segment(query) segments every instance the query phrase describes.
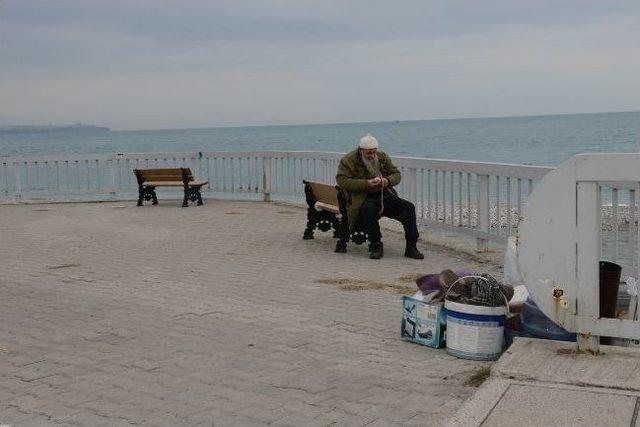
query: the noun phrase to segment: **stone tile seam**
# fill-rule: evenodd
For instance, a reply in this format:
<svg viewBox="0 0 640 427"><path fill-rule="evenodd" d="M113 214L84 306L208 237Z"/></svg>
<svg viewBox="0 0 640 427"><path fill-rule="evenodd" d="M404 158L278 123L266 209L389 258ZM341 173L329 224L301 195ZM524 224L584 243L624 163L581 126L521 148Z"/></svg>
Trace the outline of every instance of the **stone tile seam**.
<svg viewBox="0 0 640 427"><path fill-rule="evenodd" d="M513 373L497 371L495 375L492 373L491 377L497 379L512 380L533 383L538 383L550 385L565 385L588 388L593 388L605 390L614 390L626 392L640 393L640 388L625 387L614 385L604 385L586 382L587 381L581 381L573 383L566 381L560 381L542 380L532 376L524 374Z"/></svg>
<svg viewBox="0 0 640 427"><path fill-rule="evenodd" d="M630 423L630 427L635 427L637 426L639 411L640 413L640 397L637 397L635 406L632 418Z"/></svg>
<svg viewBox="0 0 640 427"><path fill-rule="evenodd" d="M488 411L487 411L479 425L479 427L483 427L482 426L491 414L496 407L502 400L506 394L509 389L511 388L512 384L508 384L508 385L502 392L500 396Z"/></svg>

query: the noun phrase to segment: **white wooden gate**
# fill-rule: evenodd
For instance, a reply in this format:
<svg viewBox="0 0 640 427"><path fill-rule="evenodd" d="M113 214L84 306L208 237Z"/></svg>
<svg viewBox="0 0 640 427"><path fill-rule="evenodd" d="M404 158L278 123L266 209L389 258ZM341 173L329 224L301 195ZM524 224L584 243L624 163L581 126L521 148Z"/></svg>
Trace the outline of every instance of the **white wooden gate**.
<svg viewBox="0 0 640 427"><path fill-rule="evenodd" d="M636 246L640 240L634 225L635 211L635 196L638 192L640 180L640 154L627 153L623 154L585 154L574 156L542 179L531 194L525 210L518 243L519 262L527 288L542 311L565 329L578 333L578 349L599 352L599 336L606 336L637 339L640 335L640 321L599 318L599 262L601 258L601 217L602 207L601 192L603 187L632 189L631 228L636 234L634 241ZM636 271L635 277L640 276L640 271ZM635 251L636 258L640 251Z"/></svg>

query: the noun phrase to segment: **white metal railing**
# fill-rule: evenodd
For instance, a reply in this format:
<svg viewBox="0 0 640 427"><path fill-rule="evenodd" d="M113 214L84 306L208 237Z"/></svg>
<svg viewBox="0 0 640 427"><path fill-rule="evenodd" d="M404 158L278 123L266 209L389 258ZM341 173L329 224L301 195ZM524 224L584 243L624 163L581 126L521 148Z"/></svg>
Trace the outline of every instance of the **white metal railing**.
<svg viewBox="0 0 640 427"><path fill-rule="evenodd" d="M639 209L637 195L638 190L636 185L632 183L610 182L598 182L598 199L602 207L600 212L601 252L606 259L619 264L623 266L623 276L637 276L638 259L635 255L638 245L638 219Z"/></svg>
<svg viewBox="0 0 640 427"><path fill-rule="evenodd" d="M400 186L401 194L416 204L420 222L473 235L478 239L478 250L486 250L488 241L504 242L511 235L516 234L523 206L535 183L554 168L522 165L429 159L394 157L394 161L404 175Z"/></svg>
<svg viewBox="0 0 640 427"><path fill-rule="evenodd" d="M131 199L137 195L137 182L132 172L134 168L182 166L191 167L197 177L211 182L204 194L232 193L236 196L268 200L274 199L300 203L304 200L303 179L334 183L338 165L343 153L319 152L265 152L207 152L99 154L74 156L0 157L0 199L4 201L94 199L105 200ZM398 188L401 195L415 203L419 223L464 233L477 238L479 250L486 250L489 241L503 242L517 231L523 206L535 183L553 168L521 165L403 157L393 157L393 161L402 173L402 180Z"/></svg>

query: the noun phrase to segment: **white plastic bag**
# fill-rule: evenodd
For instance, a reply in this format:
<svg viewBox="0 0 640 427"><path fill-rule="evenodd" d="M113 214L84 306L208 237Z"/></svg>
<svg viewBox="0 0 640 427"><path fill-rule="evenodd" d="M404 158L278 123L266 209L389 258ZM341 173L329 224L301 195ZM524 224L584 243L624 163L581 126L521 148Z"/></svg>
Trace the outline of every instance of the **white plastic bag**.
<svg viewBox="0 0 640 427"><path fill-rule="evenodd" d="M412 297L412 298L417 300L420 301L424 301L424 296L421 290L418 290Z"/></svg>
<svg viewBox="0 0 640 427"><path fill-rule="evenodd" d="M519 266L516 239L515 235L508 238L504 261L504 282L513 286L524 285L524 281Z"/></svg>

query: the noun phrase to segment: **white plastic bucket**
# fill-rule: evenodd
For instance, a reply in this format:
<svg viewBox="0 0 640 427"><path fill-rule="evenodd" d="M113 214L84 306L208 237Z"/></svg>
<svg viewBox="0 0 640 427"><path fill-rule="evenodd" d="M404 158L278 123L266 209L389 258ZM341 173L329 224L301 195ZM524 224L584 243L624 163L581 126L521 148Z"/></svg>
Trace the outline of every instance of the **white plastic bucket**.
<svg viewBox="0 0 640 427"><path fill-rule="evenodd" d="M471 305L445 300L445 306L447 313L446 346L447 353L460 358L479 360L495 360L501 355L504 337L504 325L508 311L508 306L491 307Z"/></svg>

